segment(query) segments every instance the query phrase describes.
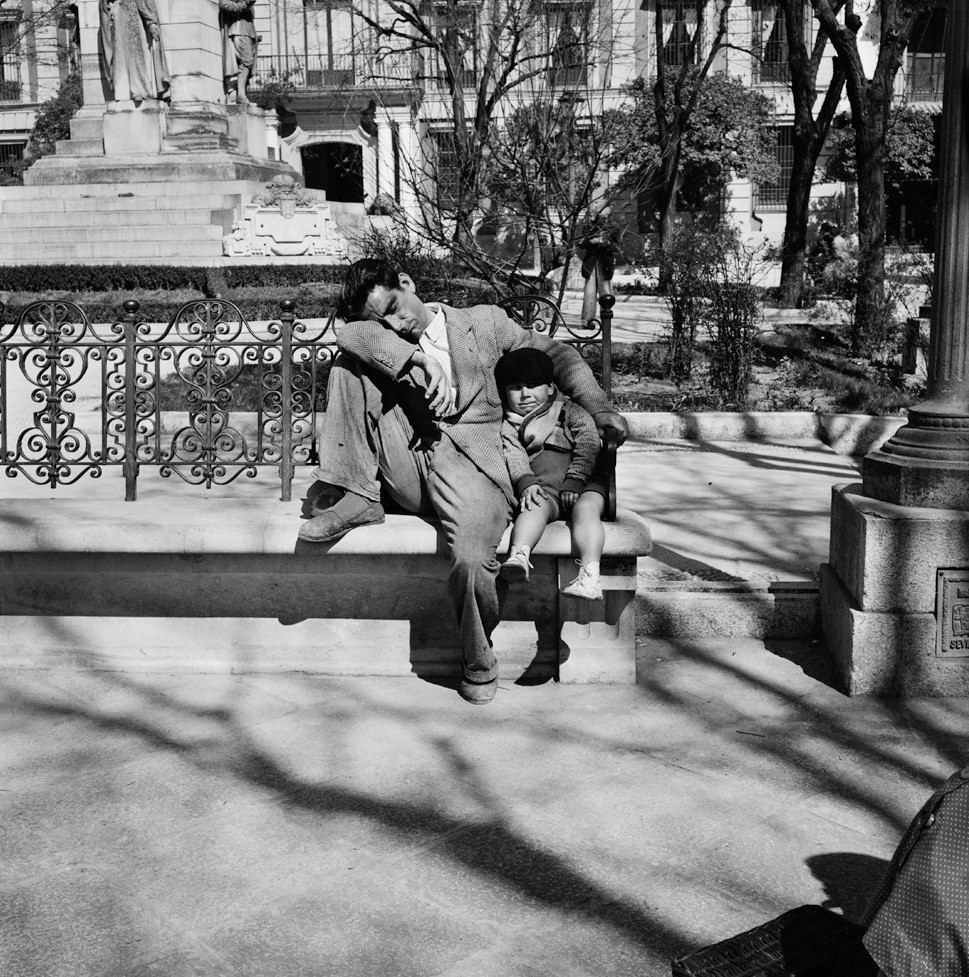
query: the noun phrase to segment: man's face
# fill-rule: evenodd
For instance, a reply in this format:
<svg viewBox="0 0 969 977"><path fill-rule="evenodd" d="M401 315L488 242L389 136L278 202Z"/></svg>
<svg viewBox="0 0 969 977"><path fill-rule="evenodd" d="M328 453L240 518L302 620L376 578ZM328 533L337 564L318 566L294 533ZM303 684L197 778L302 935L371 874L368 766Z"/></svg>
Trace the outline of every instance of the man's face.
<svg viewBox="0 0 969 977"><path fill-rule="evenodd" d="M362 310L363 318L379 320L388 328L410 342L416 343L432 319L434 315L417 296L413 281L406 274L401 274L399 278L400 286L392 290L380 285L372 289Z"/></svg>

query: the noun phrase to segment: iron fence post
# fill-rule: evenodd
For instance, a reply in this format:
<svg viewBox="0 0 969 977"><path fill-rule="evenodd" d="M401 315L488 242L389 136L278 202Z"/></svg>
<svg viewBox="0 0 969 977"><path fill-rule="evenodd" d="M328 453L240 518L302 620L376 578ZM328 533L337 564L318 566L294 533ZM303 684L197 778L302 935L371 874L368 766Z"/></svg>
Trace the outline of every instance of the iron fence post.
<svg viewBox="0 0 969 977"><path fill-rule="evenodd" d="M140 305L138 301L130 299L121 304L124 311L125 373L124 390L125 440L123 471L125 482L125 501L135 501L137 497L137 487L136 482L138 471L136 438L137 432L137 409L135 400L136 388L136 349L135 344L137 315Z"/></svg>
<svg viewBox="0 0 969 977"><path fill-rule="evenodd" d="M281 311L281 361L280 366L281 388L281 455L280 459L281 501L287 502L291 500L295 465L293 454L293 388L293 333L296 301L292 299L285 299L280 302Z"/></svg>
<svg viewBox="0 0 969 977"><path fill-rule="evenodd" d="M614 294L609 293L601 295L599 301L601 312L602 351L602 382L603 390L610 401L612 396L611 383L612 369L611 365L612 343L612 331L613 309L616 300Z"/></svg>

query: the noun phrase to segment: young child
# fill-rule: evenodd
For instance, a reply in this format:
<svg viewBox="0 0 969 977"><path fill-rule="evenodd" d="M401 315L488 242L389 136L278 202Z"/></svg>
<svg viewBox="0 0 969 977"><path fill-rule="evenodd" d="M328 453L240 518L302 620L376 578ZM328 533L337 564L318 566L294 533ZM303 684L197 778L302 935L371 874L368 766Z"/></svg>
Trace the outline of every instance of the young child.
<svg viewBox="0 0 969 977"><path fill-rule="evenodd" d="M607 489L604 481L594 472L600 448L600 437L592 417L579 405L559 395L553 381L553 363L546 353L527 346L504 353L495 366L495 376L504 407L502 445L520 507L512 529L509 555L498 571L509 582L528 580L531 565L529 557L548 523L564 515L569 517L574 552L578 554L579 574L573 582L562 589L562 594L594 601L603 597L598 566L604 544L603 514Z"/></svg>

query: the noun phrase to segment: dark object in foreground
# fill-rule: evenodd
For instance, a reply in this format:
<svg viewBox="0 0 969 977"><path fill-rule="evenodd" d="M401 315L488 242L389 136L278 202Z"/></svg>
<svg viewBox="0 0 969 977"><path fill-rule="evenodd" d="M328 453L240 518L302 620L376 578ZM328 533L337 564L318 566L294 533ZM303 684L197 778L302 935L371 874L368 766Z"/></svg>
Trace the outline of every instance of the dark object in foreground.
<svg viewBox="0 0 969 977"><path fill-rule="evenodd" d="M672 977L875 977L879 969L862 945L863 928L830 911L814 905L806 905L788 911L768 922L724 941L695 951L672 961Z"/></svg>

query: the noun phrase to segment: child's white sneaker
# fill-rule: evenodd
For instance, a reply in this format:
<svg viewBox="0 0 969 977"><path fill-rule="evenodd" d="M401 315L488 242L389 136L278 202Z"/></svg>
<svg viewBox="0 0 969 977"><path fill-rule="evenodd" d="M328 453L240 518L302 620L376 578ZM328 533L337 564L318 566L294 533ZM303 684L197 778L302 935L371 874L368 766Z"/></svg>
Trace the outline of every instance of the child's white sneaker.
<svg viewBox="0 0 969 977"><path fill-rule="evenodd" d="M529 552L525 547L517 547L500 566L499 571L500 576L509 583L529 582L530 571L533 567L528 558Z"/></svg>
<svg viewBox="0 0 969 977"><path fill-rule="evenodd" d="M576 578L560 591L564 595L589 600L603 600L603 594L598 566L579 563L579 572Z"/></svg>

